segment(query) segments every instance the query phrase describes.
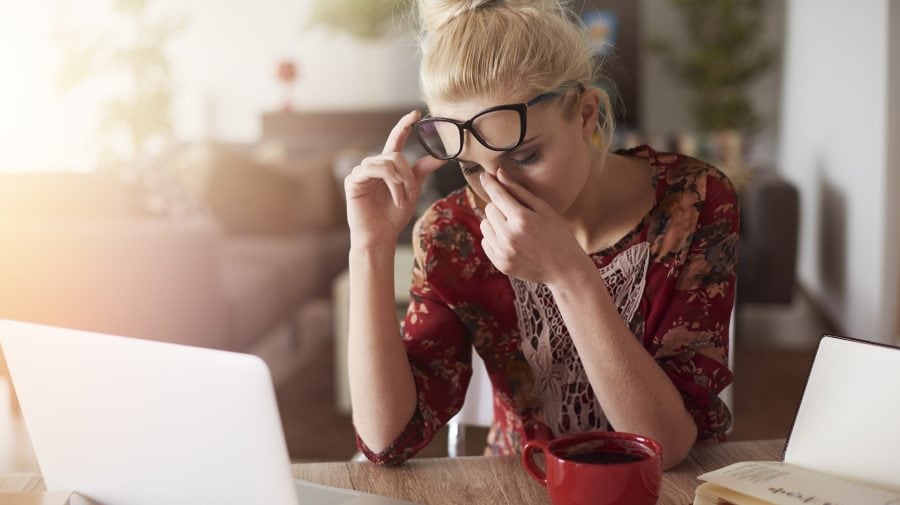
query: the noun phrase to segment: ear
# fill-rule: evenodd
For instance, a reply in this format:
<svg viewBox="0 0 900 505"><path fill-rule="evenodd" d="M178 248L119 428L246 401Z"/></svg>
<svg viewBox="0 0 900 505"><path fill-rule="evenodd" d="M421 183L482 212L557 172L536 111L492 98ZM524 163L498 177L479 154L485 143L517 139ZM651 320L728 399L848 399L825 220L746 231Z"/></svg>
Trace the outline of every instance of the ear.
<svg viewBox="0 0 900 505"><path fill-rule="evenodd" d="M587 87L582 93L579 104L578 116L581 123L581 129L583 137L587 140L592 139L598 124L600 104L601 100L600 95L601 91L592 87Z"/></svg>

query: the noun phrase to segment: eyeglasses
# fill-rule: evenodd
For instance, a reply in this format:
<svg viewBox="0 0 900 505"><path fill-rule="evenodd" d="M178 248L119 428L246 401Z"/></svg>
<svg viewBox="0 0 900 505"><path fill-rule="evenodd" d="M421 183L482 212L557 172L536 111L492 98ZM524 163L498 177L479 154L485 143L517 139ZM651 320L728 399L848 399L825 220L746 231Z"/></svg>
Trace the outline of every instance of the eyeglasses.
<svg viewBox="0 0 900 505"><path fill-rule="evenodd" d="M459 156L463 148L465 130L469 130L476 139L486 148L496 151L508 151L516 148L523 142L527 127L527 109L533 106L556 97L568 91L569 87L565 89L546 92L524 103L502 105L488 108L478 113L467 121L463 121L439 117L430 117L419 120L414 125L415 132L421 144L430 155L442 160L449 160Z"/></svg>

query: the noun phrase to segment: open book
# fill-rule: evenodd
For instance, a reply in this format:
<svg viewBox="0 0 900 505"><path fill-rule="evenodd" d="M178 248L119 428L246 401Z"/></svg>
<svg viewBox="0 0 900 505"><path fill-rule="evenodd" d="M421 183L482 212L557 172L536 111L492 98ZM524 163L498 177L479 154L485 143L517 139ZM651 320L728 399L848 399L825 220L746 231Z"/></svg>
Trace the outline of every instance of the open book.
<svg viewBox="0 0 900 505"><path fill-rule="evenodd" d="M900 505L900 348L839 337L826 336L821 339L799 408L785 450L783 462L742 462L698 476L705 482L697 488L693 505L764 505Z"/></svg>

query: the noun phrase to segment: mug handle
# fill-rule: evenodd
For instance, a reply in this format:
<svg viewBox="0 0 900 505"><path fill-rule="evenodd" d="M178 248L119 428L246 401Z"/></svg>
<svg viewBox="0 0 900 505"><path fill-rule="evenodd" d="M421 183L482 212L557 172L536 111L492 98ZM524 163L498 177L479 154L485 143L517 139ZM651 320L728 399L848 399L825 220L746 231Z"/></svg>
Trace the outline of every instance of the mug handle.
<svg viewBox="0 0 900 505"><path fill-rule="evenodd" d="M534 454L535 451L542 451L546 466L546 455L548 452L548 445L547 441L540 439L534 439L526 442L523 449L522 456L523 464L526 470L533 478L546 487L547 485L547 474L535 465Z"/></svg>

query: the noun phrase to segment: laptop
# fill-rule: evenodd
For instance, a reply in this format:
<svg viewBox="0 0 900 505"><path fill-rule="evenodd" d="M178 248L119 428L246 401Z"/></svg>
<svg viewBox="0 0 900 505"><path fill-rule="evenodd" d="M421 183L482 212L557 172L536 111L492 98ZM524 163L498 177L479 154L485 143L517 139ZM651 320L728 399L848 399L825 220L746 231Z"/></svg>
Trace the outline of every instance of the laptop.
<svg viewBox="0 0 900 505"><path fill-rule="evenodd" d="M269 369L257 356L4 320L0 320L0 341L47 491L76 491L71 503L105 505L195 505L199 504L336 505L401 505L409 502L293 480Z"/></svg>

